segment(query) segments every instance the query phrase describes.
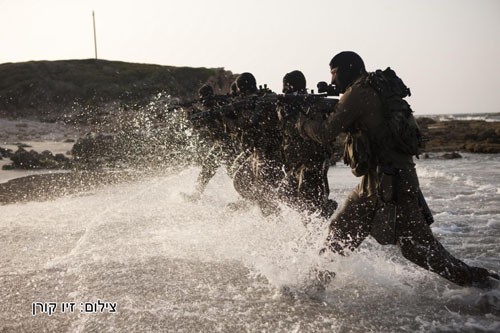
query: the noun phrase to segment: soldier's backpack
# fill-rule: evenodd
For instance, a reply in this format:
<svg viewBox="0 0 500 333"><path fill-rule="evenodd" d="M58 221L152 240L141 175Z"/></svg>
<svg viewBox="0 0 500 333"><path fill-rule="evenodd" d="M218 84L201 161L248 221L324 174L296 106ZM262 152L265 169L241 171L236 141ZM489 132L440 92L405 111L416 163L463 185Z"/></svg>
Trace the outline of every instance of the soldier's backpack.
<svg viewBox="0 0 500 333"><path fill-rule="evenodd" d="M413 111L408 103L404 98L411 95L410 90L389 66L385 71L379 70L369 73L364 83L376 90L382 101L385 112L386 123L390 133L393 148L401 153L413 155L418 158L421 148L423 148L423 142L420 129L413 115Z"/></svg>

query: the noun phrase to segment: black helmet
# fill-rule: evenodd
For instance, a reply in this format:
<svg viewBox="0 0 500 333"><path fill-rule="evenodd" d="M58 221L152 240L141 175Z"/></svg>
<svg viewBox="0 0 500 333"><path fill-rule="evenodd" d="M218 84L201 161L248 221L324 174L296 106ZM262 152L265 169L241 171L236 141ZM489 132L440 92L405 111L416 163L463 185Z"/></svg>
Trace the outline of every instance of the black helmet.
<svg viewBox="0 0 500 333"><path fill-rule="evenodd" d="M214 92L212 87L210 85L206 84L205 83L198 91L198 95L200 99L206 99L214 96Z"/></svg>
<svg viewBox="0 0 500 333"><path fill-rule="evenodd" d="M306 89L306 79L304 75L301 71L297 70L287 73L283 78L283 93L304 92Z"/></svg>
<svg viewBox="0 0 500 333"><path fill-rule="evenodd" d="M250 73L246 72L239 75L236 80L236 83L239 94L243 94L243 95L257 92L257 88L256 81L255 77Z"/></svg>
<svg viewBox="0 0 500 333"><path fill-rule="evenodd" d="M331 69L338 68L336 78L336 82L331 83L338 86L340 92L345 92L345 89L358 78L358 77L366 72L364 63L362 59L357 53L350 51L345 51L339 53L333 57L329 64Z"/></svg>

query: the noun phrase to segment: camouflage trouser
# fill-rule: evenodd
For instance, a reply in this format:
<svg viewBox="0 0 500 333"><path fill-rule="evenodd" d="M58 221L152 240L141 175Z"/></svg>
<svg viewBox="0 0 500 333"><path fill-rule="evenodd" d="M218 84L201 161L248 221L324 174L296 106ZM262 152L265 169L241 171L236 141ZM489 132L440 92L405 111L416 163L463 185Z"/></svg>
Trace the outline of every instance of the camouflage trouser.
<svg viewBox="0 0 500 333"><path fill-rule="evenodd" d="M279 164L272 160L267 160L258 156L257 154L252 154L243 161L238 167L234 173L233 178L233 184L235 189L242 197L259 205L264 215L276 214L278 210L276 202L276 195L275 190L278 186L279 181L282 179L283 175Z"/></svg>
<svg viewBox="0 0 500 333"><path fill-rule="evenodd" d="M226 166L226 171L231 178L233 173L233 164L236 157L236 153L231 149L226 147L219 144L214 144L208 152L205 157L201 162L202 168L197 180L197 192L203 193L210 180L214 177L218 168L222 166Z"/></svg>
<svg viewBox="0 0 500 333"><path fill-rule="evenodd" d="M316 163L312 163L308 165L303 164L288 171L286 176L280 189L280 195L281 199L297 209L305 210L310 213L315 213L319 212L321 216L328 218L332 215L337 203L332 200L328 201L329 192L329 188L327 176L329 165L328 161L319 161Z"/></svg>
<svg viewBox="0 0 500 333"><path fill-rule="evenodd" d="M422 213L417 194L419 185L415 170L413 169L399 173L398 179L395 232L397 243L404 257L421 267L436 273L452 282L462 286L469 286L474 283L480 283L489 276L486 269L469 266L449 253L434 236ZM345 249L353 250L358 247L367 236L372 234L373 220L375 214L380 207L380 199L375 195L360 195L356 188L350 195L337 215L330 225L330 234L327 241L329 247L333 252L344 253Z"/></svg>

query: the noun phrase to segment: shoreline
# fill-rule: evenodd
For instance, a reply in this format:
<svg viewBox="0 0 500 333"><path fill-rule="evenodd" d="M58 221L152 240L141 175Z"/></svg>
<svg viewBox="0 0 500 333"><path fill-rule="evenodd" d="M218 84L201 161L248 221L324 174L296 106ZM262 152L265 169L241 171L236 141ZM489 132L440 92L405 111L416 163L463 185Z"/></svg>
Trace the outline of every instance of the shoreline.
<svg viewBox="0 0 500 333"><path fill-rule="evenodd" d="M41 202L66 196L82 194L99 188L106 185L110 185L137 180L144 177L144 173L125 171L80 171L62 172L42 173L23 176L18 178L14 178L0 184L0 206L11 204L36 201Z"/></svg>
<svg viewBox="0 0 500 333"><path fill-rule="evenodd" d="M141 171L135 172L135 176L129 171L119 168L112 170L75 171L70 169L21 169L3 170L2 167L12 163L11 158L3 156L0 160L0 204L56 197L67 194L72 194L106 184L137 178ZM444 153L481 153L496 154L500 153L500 121L490 121L473 119L465 120L455 119L462 117L470 117L471 114L458 115L415 115L425 137L430 138L426 143L426 147L420 157L430 154L430 158L441 158ZM24 119L11 120L0 117L0 147L15 152L21 144L27 151L33 150L39 153L47 150L54 154L62 154L71 159L71 150L76 141L84 136L84 132L88 132L91 128L61 123L45 123L40 121ZM342 140L338 139L336 143L336 151L341 153L343 149ZM438 117L449 117L456 118L440 121L434 120ZM500 113L494 113L488 115L500 118ZM482 113L474 117L480 117L486 114ZM56 196L56 192L63 193Z"/></svg>

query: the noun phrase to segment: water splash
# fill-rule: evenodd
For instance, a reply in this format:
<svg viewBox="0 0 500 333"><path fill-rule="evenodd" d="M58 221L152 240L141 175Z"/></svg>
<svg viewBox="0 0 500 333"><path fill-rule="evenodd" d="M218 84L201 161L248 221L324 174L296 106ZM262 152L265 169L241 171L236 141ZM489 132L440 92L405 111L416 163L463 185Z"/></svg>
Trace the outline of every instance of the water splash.
<svg viewBox="0 0 500 333"><path fill-rule="evenodd" d="M269 331L314 331L353 332L453 330L459 332L497 330L500 313L498 307L498 289L486 292L471 288L460 288L405 261L396 247L383 247L368 238L357 252L345 257L330 255L319 257L317 253L326 235L326 224L311 217L305 226L303 215L284 206L280 218L264 218L256 206L231 211L227 204L239 198L225 172L218 172L200 201L195 203L185 201L180 193L194 191L198 167L189 167L179 172L148 175L138 181L113 185L43 203L33 202L3 206L0 233L5 250L0 271L3 305L0 319L3 328L21 331L40 329L77 331L108 330ZM456 199L439 205L439 200L430 200L429 205L439 208L435 228L453 253L466 260L492 269L498 266L498 229L488 225L496 216L455 214L462 208ZM88 315L80 313L32 316L27 310L33 300L80 303L98 299L117 302L118 313ZM329 174L333 196L341 202L357 181L346 167L333 167ZM316 267L337 272L334 281L320 294L309 295L306 288L309 271ZM424 188L434 199L455 186L459 192L470 185L464 183L448 184L446 188L435 188L433 176L424 176ZM285 285L299 291L291 297L280 292ZM470 230L450 228L460 220ZM482 200L487 201L492 191L481 191ZM454 172L452 164L441 166ZM473 179L478 184L483 184L482 179Z"/></svg>

